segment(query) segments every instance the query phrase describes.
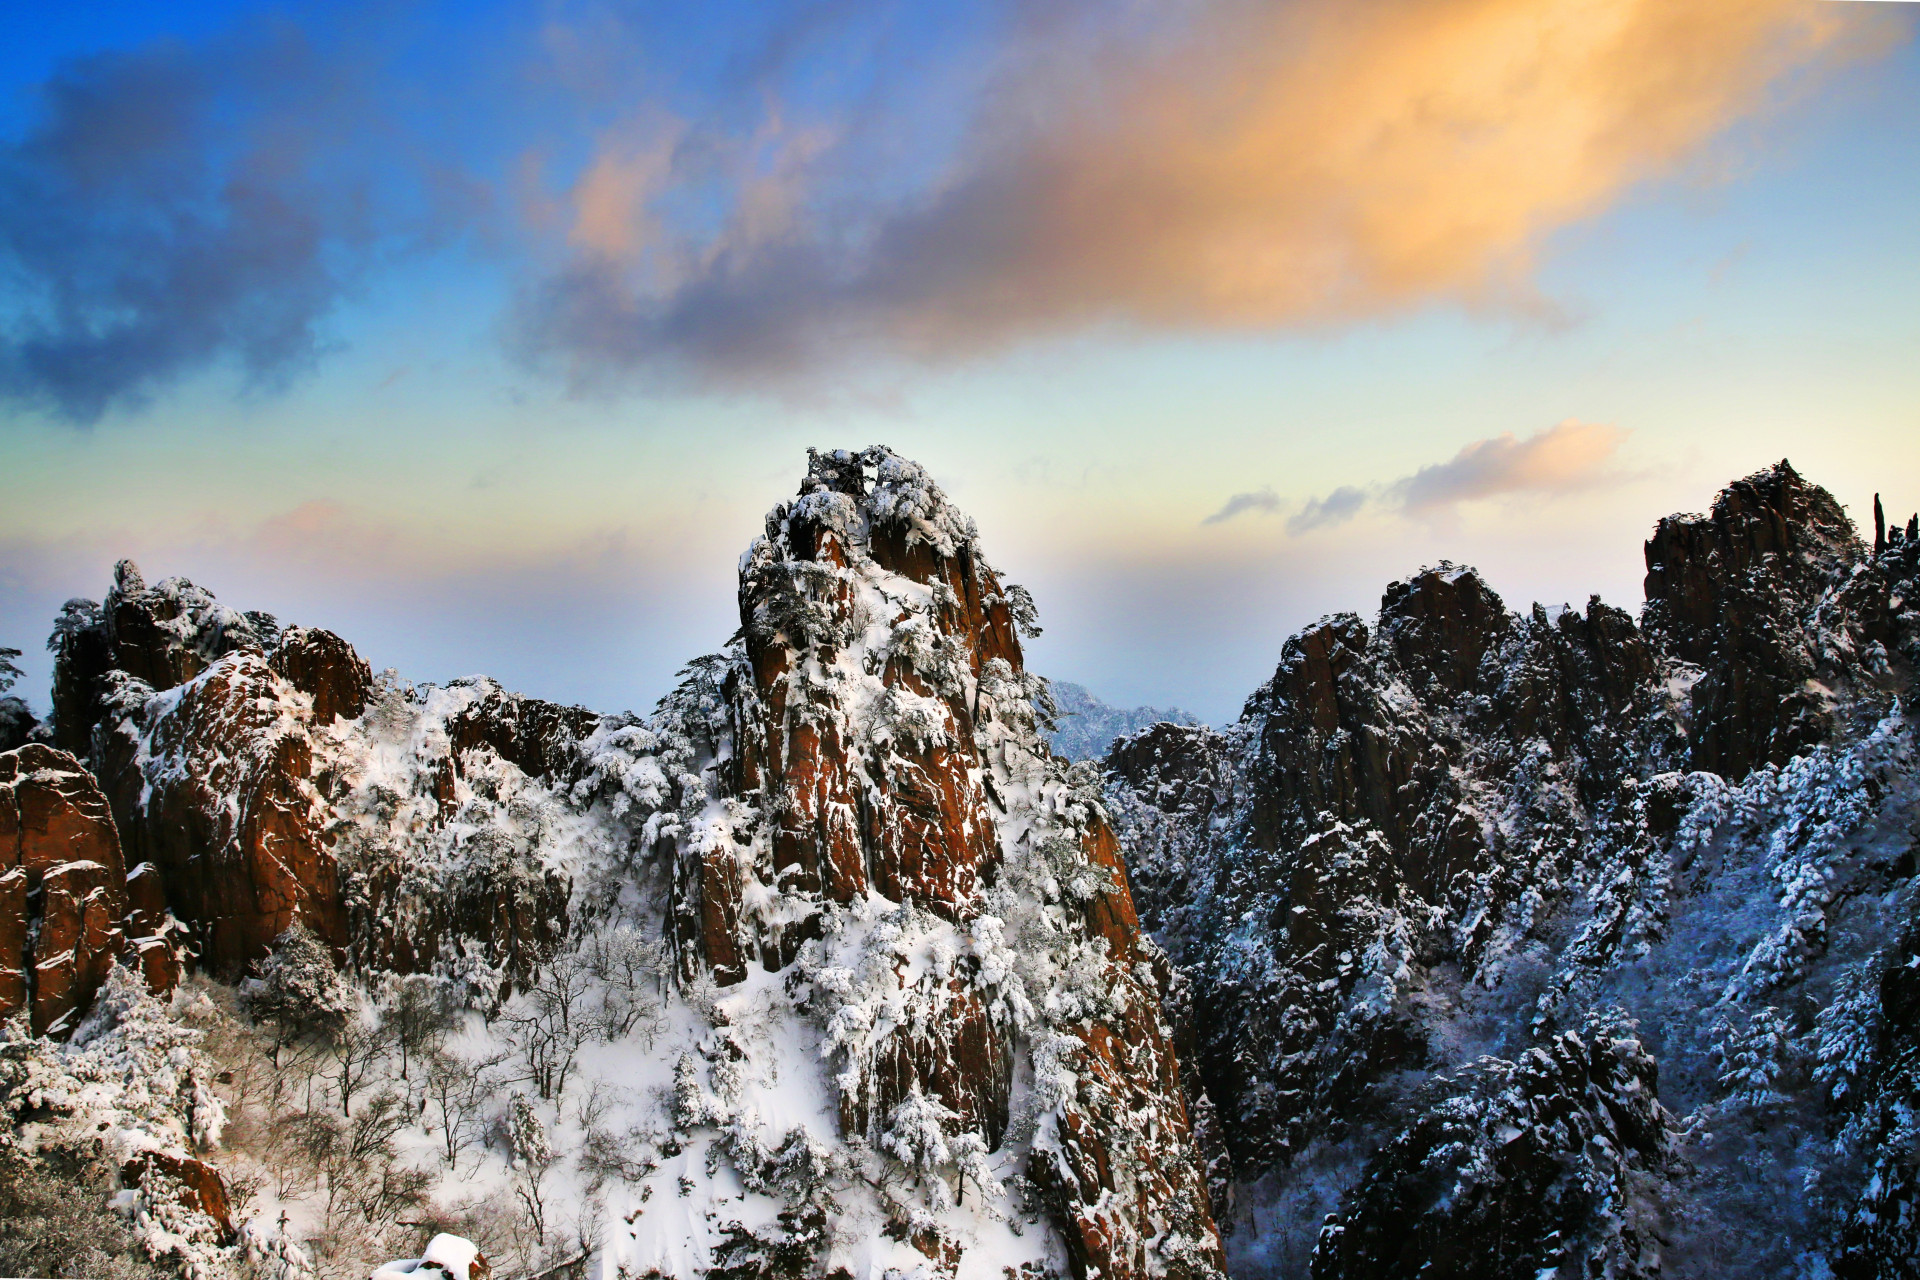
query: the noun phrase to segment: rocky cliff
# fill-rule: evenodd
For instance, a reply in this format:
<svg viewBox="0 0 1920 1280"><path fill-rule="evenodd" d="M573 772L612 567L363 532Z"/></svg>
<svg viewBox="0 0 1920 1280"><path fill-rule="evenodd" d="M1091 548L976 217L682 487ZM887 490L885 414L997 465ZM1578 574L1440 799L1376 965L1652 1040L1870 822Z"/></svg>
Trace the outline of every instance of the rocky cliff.
<svg viewBox="0 0 1920 1280"><path fill-rule="evenodd" d="M1782 463L1725 489L1708 515L1664 519L1647 544L1647 600L1640 619L1605 605L1511 613L1473 571L1445 564L1388 587L1373 624L1347 614L1326 619L1287 641L1277 670L1225 732L1163 724L1114 746L1107 789L1145 923L1172 955L1192 1106L1211 1117L1213 1187L1235 1274L1334 1277L1714 1274L1798 1275L1818 1257L1840 1275L1892 1275L1887 1259L1914 1256L1912 1011L1903 995L1920 905L1912 878L1920 812L1920 766L1903 700L1920 655L1916 542L1898 535L1867 549L1832 498Z"/></svg>
<svg viewBox="0 0 1920 1280"><path fill-rule="evenodd" d="M40 743L0 754L0 1016L26 1010L34 1034L65 1031L85 1011L117 960L128 957L156 990L170 989L178 975L164 914L151 895L152 879L144 873L129 877L107 801L91 775L71 756Z"/></svg>
<svg viewBox="0 0 1920 1280"><path fill-rule="evenodd" d="M740 563L740 632L729 649L697 660L652 717L604 716L514 695L482 678L418 687L372 671L339 636L233 610L182 578L150 585L124 561L103 603L70 601L57 624L53 735L70 753L34 745L15 753L16 865L0 879L0 930L36 969L0 971L0 1003L32 1006L35 1029L61 1030L124 954L157 951L148 976L161 991L185 968L245 989L258 1016L284 1029L326 1027L343 1065L308 1088L345 1120L383 1090L429 1101L382 1031L398 1013L358 1020L413 974L440 1021L484 1042L502 1106L489 1139L544 1248L545 1182L570 1140L577 1216L619 1221L589 1241L610 1273L730 1276L1217 1276L1222 1262L1163 999L1174 980L1162 952L1143 935L1096 774L1049 751L1046 685L1025 671L1020 638L1033 604L987 563L973 527L916 464L873 449L813 455L797 496L774 511ZM224 1202L192 1265L217 1271L239 1243ZM245 1247L290 1267L300 1248L255 1221ZM461 1150L450 1101L440 1098L450 1160ZM43 1061L88 1063L83 1037Z"/></svg>
<svg viewBox="0 0 1920 1280"><path fill-rule="evenodd" d="M71 601L57 623L53 738L0 755L0 1009L27 1014L0 1038L0 1107L113 1166L150 1249L198 1277L254 1272L301 1280L359 1247L398 1257L478 1179L512 1200L464 1220L509 1271L584 1265L635 1276L1201 1277L1893 1275L1920 1250L1919 758L1905 704L1920 659L1920 521L1860 541L1835 501L1783 463L1730 486L1707 513L1663 520L1647 544L1646 606L1510 610L1472 570L1445 563L1387 587L1377 617L1330 616L1287 641L1273 675L1225 730L1163 722L1116 743L1100 771L1048 748L1055 702L1024 661L1033 603L988 563L975 530L917 465L874 449L819 454L740 560L738 633L646 716L596 714L512 694L484 677L420 686L370 669L340 636L230 609L183 579L150 585L123 563L103 603ZM245 1132L304 1133L323 1163L330 1134L378 1132L356 1174L275 1148L288 1218L269 1220L228 1194L218 1139L228 1104ZM303 1053L304 1103L262 1116L198 1048L227 992L270 1054Z"/></svg>
<svg viewBox="0 0 1920 1280"><path fill-rule="evenodd" d="M706 972L722 989L745 982L751 969L789 974L833 1061L842 1136L917 1162L930 1154L914 1132L932 1115L949 1148L926 1171L953 1164L958 1198L969 1179L995 1197L1007 1168L1031 1183L1077 1276L1214 1274L1221 1257L1189 1135L1177 1065L1158 1004L1165 962L1139 932L1125 870L1090 776L1076 775L1045 748L1035 711L1040 686L1025 673L1015 618L1027 606L985 561L972 528L917 466L880 449L815 456L798 498L776 510L742 562L740 646L701 669L680 698L684 720L663 726L678 819L653 828L672 864L671 913L682 975ZM964 1258L964 1240L925 1212L951 1207L943 1186L929 1200L882 1203L884 1219L927 1222L907 1235L934 1263ZM759 1054L736 1039L706 1054L714 1081L731 1084Z"/></svg>

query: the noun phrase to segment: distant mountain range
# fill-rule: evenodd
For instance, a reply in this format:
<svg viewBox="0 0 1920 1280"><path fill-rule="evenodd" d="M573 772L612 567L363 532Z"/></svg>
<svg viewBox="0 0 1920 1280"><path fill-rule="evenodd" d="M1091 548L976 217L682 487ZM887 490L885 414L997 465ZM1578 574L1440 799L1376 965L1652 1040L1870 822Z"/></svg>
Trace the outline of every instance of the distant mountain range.
<svg viewBox="0 0 1920 1280"><path fill-rule="evenodd" d="M1075 761L1103 757L1116 739L1128 736L1161 722L1183 725L1199 725L1199 717L1180 709L1145 706L1128 708L1116 707L1104 702L1082 685L1058 680L1051 682L1051 691L1059 709L1055 727L1047 736L1056 754Z"/></svg>

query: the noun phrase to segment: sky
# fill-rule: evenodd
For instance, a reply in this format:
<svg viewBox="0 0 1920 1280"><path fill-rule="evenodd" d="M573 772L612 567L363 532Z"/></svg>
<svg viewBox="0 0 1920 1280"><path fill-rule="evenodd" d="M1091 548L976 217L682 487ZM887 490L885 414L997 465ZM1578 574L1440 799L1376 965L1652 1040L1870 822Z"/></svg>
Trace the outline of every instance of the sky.
<svg viewBox="0 0 1920 1280"><path fill-rule="evenodd" d="M350 639L374 665L425 682L484 672L532 695L641 711L734 629L737 558L805 472L806 449L886 445L923 463L978 524L989 560L1034 593L1045 628L1030 665L1121 704L1177 705L1222 723L1272 670L1288 634L1337 609L1372 615L1386 583L1444 559L1477 566L1510 605L1641 601L1642 541L1661 515L1706 508L1721 485L1785 456L1866 522L1875 491L1900 515L1920 503L1920 5L1819 0L1134 0L284 5L225 3L0 6L0 644L24 650L21 693L45 710L50 621L64 599L103 595L117 558Z"/></svg>

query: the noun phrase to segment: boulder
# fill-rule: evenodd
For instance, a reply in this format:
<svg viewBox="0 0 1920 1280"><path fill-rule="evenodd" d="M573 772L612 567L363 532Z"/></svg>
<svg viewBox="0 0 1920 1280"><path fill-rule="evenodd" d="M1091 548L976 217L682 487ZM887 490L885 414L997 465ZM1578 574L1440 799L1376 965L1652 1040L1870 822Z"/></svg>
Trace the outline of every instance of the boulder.
<svg viewBox="0 0 1920 1280"><path fill-rule="evenodd" d="M140 1152L122 1166L121 1181L125 1187L139 1189L151 1198L169 1195L181 1206L206 1216L215 1225L217 1244L231 1245L238 1237L232 1215L230 1199L222 1177L214 1167L196 1158L155 1150Z"/></svg>

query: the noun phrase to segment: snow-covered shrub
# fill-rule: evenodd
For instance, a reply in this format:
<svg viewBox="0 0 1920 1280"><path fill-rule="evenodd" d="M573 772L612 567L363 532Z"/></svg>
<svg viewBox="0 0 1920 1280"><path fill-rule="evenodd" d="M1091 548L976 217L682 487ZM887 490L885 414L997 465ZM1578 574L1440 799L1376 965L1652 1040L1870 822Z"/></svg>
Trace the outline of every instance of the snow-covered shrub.
<svg viewBox="0 0 1920 1280"><path fill-rule="evenodd" d="M507 1145L514 1177L514 1190L530 1218L536 1239L546 1236L548 1208L547 1176L558 1160L546 1126L533 1102L523 1094L515 1093L511 1098L505 1118Z"/></svg>
<svg viewBox="0 0 1920 1280"><path fill-rule="evenodd" d="M241 1007L253 1020L271 1025L275 1032L274 1047L275 1063L285 1047L307 1040L335 1043L359 1013L357 996L341 975L328 948L303 926L297 923L275 940L270 954L255 966L255 974L240 985Z"/></svg>

